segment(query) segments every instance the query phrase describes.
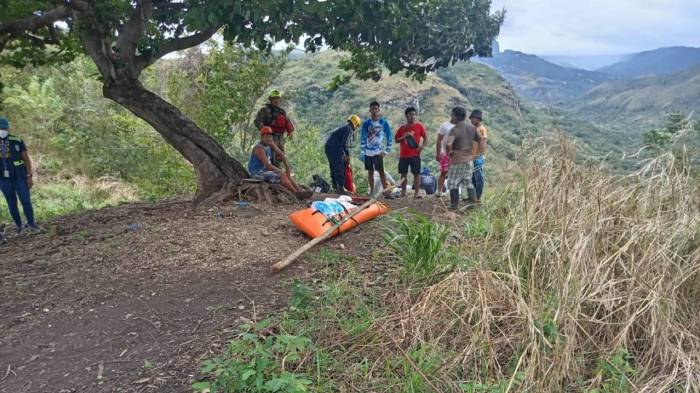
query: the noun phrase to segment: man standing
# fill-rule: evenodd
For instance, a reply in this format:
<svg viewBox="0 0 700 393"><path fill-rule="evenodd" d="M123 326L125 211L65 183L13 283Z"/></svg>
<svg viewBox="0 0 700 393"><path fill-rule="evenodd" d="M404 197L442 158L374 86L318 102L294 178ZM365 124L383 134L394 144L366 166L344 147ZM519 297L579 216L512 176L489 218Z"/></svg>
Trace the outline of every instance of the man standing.
<svg viewBox="0 0 700 393"><path fill-rule="evenodd" d="M375 169L379 174L381 181L385 188L385 197L389 197L391 191L386 189L386 176L384 169L383 156L391 152L393 142L392 131L389 122L380 116L380 104L376 101L370 102L370 111L371 117L364 122L362 126L360 142L360 159L364 162L365 168L368 172L368 179L371 197L375 195L374 180L373 182Z"/></svg>
<svg viewBox="0 0 700 393"><path fill-rule="evenodd" d="M17 202L18 197L27 220L27 229L32 232L41 230L35 223L33 209L30 194L30 190L33 185L32 164L25 145L21 138L9 134L10 124L6 118L0 116L0 187L8 206L10 214L16 226L16 233L21 233L23 229Z"/></svg>
<svg viewBox="0 0 700 393"><path fill-rule="evenodd" d="M447 149L450 159L450 165L447 176L447 187L450 191L450 209L457 210L459 206L459 187L463 184L467 186L469 207L474 207L475 201L475 190L472 182L473 158L478 151L481 138L476 129L472 124L465 122L466 118L466 110L461 107L455 107L452 112L452 117L451 122L456 125L448 133Z"/></svg>
<svg viewBox="0 0 700 393"><path fill-rule="evenodd" d="M287 115L285 110L280 107L281 101L281 93L278 89L273 89L269 96L270 103L259 110L254 121L255 126L259 130L266 126L271 128L273 132L273 141L283 153L285 150L285 140L284 133L291 140L294 129L294 125ZM275 166L281 163L273 152L272 162Z"/></svg>
<svg viewBox="0 0 700 393"><path fill-rule="evenodd" d="M349 195L344 189L346 183L345 172L350 159L349 148L349 143L354 130L360 126L361 120L358 116L353 114L347 118L347 123L331 132L324 146L326 155L329 162L332 184L335 192L341 195Z"/></svg>
<svg viewBox="0 0 700 393"><path fill-rule="evenodd" d="M259 179L272 184L280 184L294 193L297 198L301 199L305 199L309 198L313 195L312 191L302 190L293 180L290 174L291 168L284 154L273 141L273 132L270 127L263 127L260 131L261 133L260 142L254 147L248 162L247 168L251 177ZM271 160L273 153L277 154L278 160L285 165L285 171L272 163Z"/></svg>
<svg viewBox="0 0 700 393"><path fill-rule="evenodd" d="M439 167L440 171L437 183L436 197L441 197L444 189L445 181L450 163L450 158L446 151L447 141L447 137L450 130L455 126L451 121L447 121L440 126L437 133L436 152L436 159L439 163Z"/></svg>
<svg viewBox="0 0 700 393"><path fill-rule="evenodd" d="M482 111L477 109L472 111L470 115L470 121L477 131L482 139L479 144L479 150L473 162L474 166L472 181L475 187L476 197L475 199L477 204L481 204L481 198L484 188L484 178L485 180L484 172L485 156L487 145L488 129L482 124L483 118Z"/></svg>
<svg viewBox="0 0 700 393"><path fill-rule="evenodd" d="M400 144L400 157L398 167L399 174L401 175L401 196L406 197L407 177L409 166L414 179L413 186L415 191L414 198L420 198L421 166L421 159L420 155L427 143L427 137L425 128L421 123L416 121L417 114L415 107L410 107L405 110L407 123L401 126L395 136L395 141Z"/></svg>

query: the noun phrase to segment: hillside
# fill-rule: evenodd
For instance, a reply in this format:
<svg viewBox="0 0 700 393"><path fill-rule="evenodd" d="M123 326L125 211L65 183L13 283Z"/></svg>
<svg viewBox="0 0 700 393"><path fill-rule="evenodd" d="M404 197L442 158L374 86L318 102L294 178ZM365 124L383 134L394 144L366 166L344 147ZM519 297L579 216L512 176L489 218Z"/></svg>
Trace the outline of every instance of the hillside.
<svg viewBox="0 0 700 393"><path fill-rule="evenodd" d="M563 105L582 96L585 92L602 82L609 80L610 76L596 72L564 67L549 62L537 56L515 51L508 50L491 58L478 59L479 61L489 65L496 69L502 76L512 84L518 94L537 103L549 106Z"/></svg>
<svg viewBox="0 0 700 393"><path fill-rule="evenodd" d="M479 108L484 111L486 124L491 131L490 146L490 170L504 175L506 166L517 159L522 150L520 146L526 136L534 136L561 131L581 139L583 145L607 136L589 124L572 120L563 113L546 112L524 105L513 87L493 69L485 65L476 63L461 63L428 76L426 82L420 83L398 75L386 75L378 82L354 80L335 91L328 90L327 86L335 75L343 73L336 66L343 54L329 51L303 57L289 62L275 83L286 92L286 102L302 129L320 129L322 134L341 124L349 113L357 113L362 117L368 116L368 103L375 98L382 104L382 112L395 129L405 121L403 111L409 104L419 109L419 119L429 131L429 152L424 154L424 160L435 173L438 164L432 159L436 131L440 124L448 119L451 108L459 104L469 109ZM315 142L320 149L323 138L319 137ZM610 144L593 143L592 146L610 146ZM389 169L394 174L394 165L392 160Z"/></svg>
<svg viewBox="0 0 700 393"><path fill-rule="evenodd" d="M625 80L612 81L599 85L587 93L583 98L582 103L575 108L575 113L603 123L621 123L622 125L645 126L655 125L660 117L667 113L674 111L692 112L700 108L700 66L692 69L670 75L665 75ZM645 129L636 128L639 132Z"/></svg>
<svg viewBox="0 0 700 393"><path fill-rule="evenodd" d="M628 56L623 60L619 62L599 69L598 71L607 74L620 77L636 77L643 76L671 74L691 68L700 65L700 48L686 47L678 46L676 47L668 47L642 52Z"/></svg>

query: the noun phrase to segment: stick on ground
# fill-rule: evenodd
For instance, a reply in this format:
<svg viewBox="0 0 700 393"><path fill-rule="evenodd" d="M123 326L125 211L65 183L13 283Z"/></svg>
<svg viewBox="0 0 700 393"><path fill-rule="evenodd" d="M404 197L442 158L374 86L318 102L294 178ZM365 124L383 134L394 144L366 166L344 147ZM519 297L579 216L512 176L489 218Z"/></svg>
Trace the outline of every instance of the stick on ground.
<svg viewBox="0 0 700 393"><path fill-rule="evenodd" d="M328 238L336 231L340 228L341 225L377 201L374 197L370 199L350 214L342 218L339 222L328 229L321 235L313 239L309 242L295 251L284 259L272 265L272 271L277 272L292 264L297 258L307 251Z"/></svg>

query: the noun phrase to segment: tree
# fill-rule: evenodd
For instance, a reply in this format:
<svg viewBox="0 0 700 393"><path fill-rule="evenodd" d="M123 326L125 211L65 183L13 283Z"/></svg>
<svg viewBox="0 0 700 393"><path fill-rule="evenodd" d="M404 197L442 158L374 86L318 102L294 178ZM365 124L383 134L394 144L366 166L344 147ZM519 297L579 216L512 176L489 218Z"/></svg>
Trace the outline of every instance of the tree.
<svg viewBox="0 0 700 393"><path fill-rule="evenodd" d="M689 131L693 126L689 115L679 112L672 112L667 115L665 125L659 129L652 129L647 131L643 134L644 144L657 148L661 148L665 147L672 142L673 138L680 133L685 131Z"/></svg>
<svg viewBox="0 0 700 393"><path fill-rule="evenodd" d="M349 52L349 57L340 65L359 78L379 79L384 68L393 74L401 71L421 81L429 71L477 56L491 55L491 43L498 34L505 11L490 13L491 0L288 0L242 1L218 0L0 0L0 62L17 66L67 60L78 53L85 52L97 66L103 86L103 95L125 107L150 125L194 166L197 178L197 191L193 203L225 197L235 190L247 173L241 164L226 153L224 148L175 107L144 87L139 80L142 71L167 54L199 45L221 30L224 39L268 52L276 39L294 43L304 36L307 51L316 51L323 46Z"/></svg>

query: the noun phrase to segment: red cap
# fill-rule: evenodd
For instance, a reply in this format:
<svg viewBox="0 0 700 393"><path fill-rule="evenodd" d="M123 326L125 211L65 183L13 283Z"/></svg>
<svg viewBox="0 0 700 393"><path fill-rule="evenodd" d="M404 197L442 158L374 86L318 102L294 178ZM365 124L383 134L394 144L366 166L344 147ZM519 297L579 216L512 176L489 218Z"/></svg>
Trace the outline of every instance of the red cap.
<svg viewBox="0 0 700 393"><path fill-rule="evenodd" d="M265 126L260 129L260 131L261 135L272 134L273 134L273 132L272 128L268 126Z"/></svg>

